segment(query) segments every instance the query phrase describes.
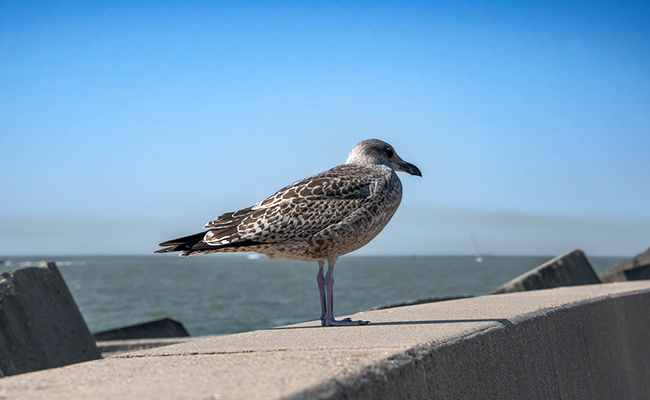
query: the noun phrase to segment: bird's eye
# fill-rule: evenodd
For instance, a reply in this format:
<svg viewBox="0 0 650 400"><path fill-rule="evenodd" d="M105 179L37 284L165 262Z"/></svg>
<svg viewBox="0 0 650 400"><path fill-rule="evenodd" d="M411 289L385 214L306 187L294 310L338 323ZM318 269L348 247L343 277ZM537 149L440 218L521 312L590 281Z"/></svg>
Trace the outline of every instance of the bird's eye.
<svg viewBox="0 0 650 400"><path fill-rule="evenodd" d="M384 151L386 151L386 154L389 159L393 157L394 155L394 151L390 148L388 148Z"/></svg>

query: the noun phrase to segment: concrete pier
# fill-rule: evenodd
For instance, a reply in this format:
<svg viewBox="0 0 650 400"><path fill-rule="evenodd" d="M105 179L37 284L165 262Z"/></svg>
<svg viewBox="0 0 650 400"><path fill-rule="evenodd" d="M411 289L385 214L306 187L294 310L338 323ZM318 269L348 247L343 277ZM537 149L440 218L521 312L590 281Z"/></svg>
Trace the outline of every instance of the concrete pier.
<svg viewBox="0 0 650 400"><path fill-rule="evenodd" d="M317 321L239 334L210 337L154 349L126 353L100 360L8 377L0 379L0 398L41 399L338 399L560 399L650 399L650 312L650 281L617 283L580 286L479 297L366 312L352 317L370 320L373 324L354 327L322 328Z"/></svg>

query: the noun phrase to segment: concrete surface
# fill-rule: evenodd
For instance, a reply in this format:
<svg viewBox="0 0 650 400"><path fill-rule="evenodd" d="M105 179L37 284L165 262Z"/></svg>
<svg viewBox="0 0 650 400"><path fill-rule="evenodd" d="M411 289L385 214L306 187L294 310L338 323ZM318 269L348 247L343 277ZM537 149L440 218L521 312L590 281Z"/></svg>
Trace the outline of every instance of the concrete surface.
<svg viewBox="0 0 650 400"><path fill-rule="evenodd" d="M492 291L491 294L498 294L532 290L546 289L566 286L587 285L600 283L600 281L587 259L584 253L580 250L574 250L563 255L557 257L523 274L509 282Z"/></svg>
<svg viewBox="0 0 650 400"><path fill-rule="evenodd" d="M385 305L373 307L369 311L408 306L429 303L446 301L455 300L474 297L471 295L462 295L460 296L431 297L421 298L407 301Z"/></svg>
<svg viewBox="0 0 650 400"><path fill-rule="evenodd" d="M136 339L161 338L189 337L189 334L183 325L178 321L168 318L159 319L134 325L127 326L99 332L93 334L94 338L99 341L122 340Z"/></svg>
<svg viewBox="0 0 650 400"><path fill-rule="evenodd" d="M191 337L186 337L160 338L138 339L112 340L104 341L97 341L97 346L103 357L107 357L119 354L130 352L137 350L142 350L160 347L191 341L197 340L197 337Z"/></svg>
<svg viewBox="0 0 650 400"><path fill-rule="evenodd" d="M624 261L618 264L609 270L601 274L600 278L602 282L610 282L636 280L650 279L650 248L645 251L646 252L641 253L630 259Z"/></svg>
<svg viewBox="0 0 650 400"><path fill-rule="evenodd" d="M366 312L352 317L371 320L368 326L322 328L319 321L238 334L210 337L150 350L132 352L100 360L0 379L0 398L39 399L337 399L555 399L650 399L650 315L650 281L637 281L495 295Z"/></svg>
<svg viewBox="0 0 650 400"><path fill-rule="evenodd" d="M0 376L12 375L46 368L50 368L100 358L100 353L59 271L54 263L49 263L39 267L24 268L0 274Z"/></svg>

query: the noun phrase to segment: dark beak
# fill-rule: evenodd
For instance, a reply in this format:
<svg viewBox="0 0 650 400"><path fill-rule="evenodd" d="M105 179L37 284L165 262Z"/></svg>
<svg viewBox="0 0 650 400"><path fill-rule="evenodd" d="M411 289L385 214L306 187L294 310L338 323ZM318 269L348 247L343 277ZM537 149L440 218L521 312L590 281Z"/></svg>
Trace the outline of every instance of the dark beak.
<svg viewBox="0 0 650 400"><path fill-rule="evenodd" d="M403 162L403 163L398 164L400 168L401 171L409 173L409 174L418 176L422 177L422 174L419 168L413 164L407 162Z"/></svg>

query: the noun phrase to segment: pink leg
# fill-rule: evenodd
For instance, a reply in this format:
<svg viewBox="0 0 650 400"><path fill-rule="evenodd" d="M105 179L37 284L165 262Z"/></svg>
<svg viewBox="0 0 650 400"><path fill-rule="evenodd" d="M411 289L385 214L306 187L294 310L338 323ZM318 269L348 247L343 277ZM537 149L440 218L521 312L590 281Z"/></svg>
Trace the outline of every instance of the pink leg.
<svg viewBox="0 0 650 400"><path fill-rule="evenodd" d="M319 290L319 294L321 306L321 318L320 316L322 326L325 326L326 317L327 309L326 303L325 282L325 277L323 272L324 262L322 261L318 261L319 268L317 276L317 281Z"/></svg>
<svg viewBox="0 0 650 400"><path fill-rule="evenodd" d="M327 275L325 276L324 283L326 290L326 312L324 320L321 317L321 322L323 326L339 326L362 325L370 323L362 320L352 321L349 317L342 320L336 320L333 315L333 289L334 281L333 274L336 258L328 260L328 266ZM318 266L321 266L320 261ZM322 273L322 266L320 270ZM323 299L322 295L320 299Z"/></svg>

